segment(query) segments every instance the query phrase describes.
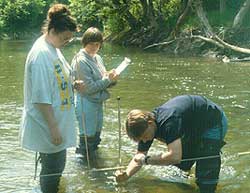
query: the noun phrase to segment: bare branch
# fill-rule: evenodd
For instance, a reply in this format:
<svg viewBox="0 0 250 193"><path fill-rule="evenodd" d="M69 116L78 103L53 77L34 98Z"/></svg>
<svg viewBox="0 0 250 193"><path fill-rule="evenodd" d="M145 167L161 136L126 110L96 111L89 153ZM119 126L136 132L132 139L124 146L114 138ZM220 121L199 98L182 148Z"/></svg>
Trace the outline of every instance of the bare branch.
<svg viewBox="0 0 250 193"><path fill-rule="evenodd" d="M205 37L200 35L192 35L191 38L197 38L207 42L215 45L219 47L224 49L226 47L222 46L224 45L220 43L215 40L214 40L210 38Z"/></svg>
<svg viewBox="0 0 250 193"><path fill-rule="evenodd" d="M232 45L222 40L217 36L214 36L214 40L215 38L216 40L217 41L221 44L226 48L230 49L237 52L248 54L250 54L250 49L246 48L239 47L234 45Z"/></svg>
<svg viewBox="0 0 250 193"><path fill-rule="evenodd" d="M170 33L172 37L176 37L177 33L178 35L179 29L180 27L183 22L188 14L189 11L192 4L192 1L194 0L188 0L188 1L185 8L183 12L179 17L175 26L174 30Z"/></svg>
<svg viewBox="0 0 250 193"><path fill-rule="evenodd" d="M172 40L167 42L162 42L153 44L148 46L143 49L145 50L151 48L160 46L164 45L168 45L174 42L175 41L177 40L175 39Z"/></svg>

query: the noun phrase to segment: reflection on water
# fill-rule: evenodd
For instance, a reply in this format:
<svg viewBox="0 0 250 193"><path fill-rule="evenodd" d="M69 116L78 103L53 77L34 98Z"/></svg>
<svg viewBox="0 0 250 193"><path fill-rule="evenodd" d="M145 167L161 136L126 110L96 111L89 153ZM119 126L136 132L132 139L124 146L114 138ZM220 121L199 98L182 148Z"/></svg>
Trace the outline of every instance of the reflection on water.
<svg viewBox="0 0 250 193"><path fill-rule="evenodd" d="M104 126L101 145L98 152L100 158L96 167L111 167L118 166L118 141L117 96L121 96L121 116L123 121L128 111L134 108L139 108L150 110L172 97L182 94L200 94L208 97L223 107L229 120L229 130L225 140L229 143L224 147L223 164L217 193L243 193L250 189L250 182L249 155L236 156L238 152L249 151L249 140L250 134L249 121L249 98L250 94L249 85L250 63L229 63L225 64L214 61L198 58L183 58L171 57L157 53L143 53L136 49L105 45L102 53L109 69L117 66L126 56L132 59L132 64L121 76L118 84L111 90L112 98L106 102ZM1 41L0 46L0 125L0 192L9 193L29 192L38 185L38 181L33 179L34 175L34 153L21 150L18 139L18 131L22 112L23 100L23 75L25 58L31 45L31 42ZM68 151L67 163L61 186L62 192L91 192L104 193L117 192L150 193L154 192L159 193L190 193L198 192L194 178L189 178L177 169L173 167L158 167L145 166L138 174L122 185L118 185L114 180L114 171L97 172L88 171L87 167L78 163L73 148ZM130 160L136 149L136 144L129 140L122 130L122 162L124 166ZM80 47L76 45L72 45L63 50L69 62L74 54ZM157 153L165 150L165 145L156 141L149 153Z"/></svg>

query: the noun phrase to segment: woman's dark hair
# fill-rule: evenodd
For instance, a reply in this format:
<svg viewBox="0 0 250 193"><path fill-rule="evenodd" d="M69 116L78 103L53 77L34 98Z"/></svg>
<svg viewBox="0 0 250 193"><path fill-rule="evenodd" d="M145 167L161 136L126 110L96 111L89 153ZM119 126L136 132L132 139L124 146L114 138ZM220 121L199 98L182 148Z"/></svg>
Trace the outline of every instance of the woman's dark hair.
<svg viewBox="0 0 250 193"><path fill-rule="evenodd" d="M84 47L91 42L100 42L102 45L103 41L103 36L101 32L98 28L92 27L91 27L87 29L84 33L82 37L82 41L83 47Z"/></svg>
<svg viewBox="0 0 250 193"><path fill-rule="evenodd" d="M62 4L54 4L48 11L47 15L47 19L46 19L44 24L42 28L42 32L44 33L49 32L52 28L54 29L56 33L64 32L65 31L69 31L73 32L77 30L77 25L75 20L71 15L71 14L66 5Z"/></svg>

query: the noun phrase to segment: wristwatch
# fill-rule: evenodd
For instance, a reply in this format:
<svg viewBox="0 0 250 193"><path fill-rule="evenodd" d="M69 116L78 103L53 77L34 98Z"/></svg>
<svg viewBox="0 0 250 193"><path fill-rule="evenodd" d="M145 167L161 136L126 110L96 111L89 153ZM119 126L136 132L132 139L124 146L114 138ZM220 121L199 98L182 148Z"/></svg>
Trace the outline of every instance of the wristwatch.
<svg viewBox="0 0 250 193"><path fill-rule="evenodd" d="M148 165L148 159L152 156L147 156L149 155L145 156L144 161L145 165Z"/></svg>

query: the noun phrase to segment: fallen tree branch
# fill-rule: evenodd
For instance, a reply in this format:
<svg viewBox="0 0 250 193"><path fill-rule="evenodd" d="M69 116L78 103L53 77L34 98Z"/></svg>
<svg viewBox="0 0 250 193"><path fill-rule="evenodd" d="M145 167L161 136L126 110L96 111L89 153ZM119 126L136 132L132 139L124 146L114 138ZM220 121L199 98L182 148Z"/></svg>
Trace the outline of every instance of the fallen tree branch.
<svg viewBox="0 0 250 193"><path fill-rule="evenodd" d="M242 58L231 58L231 59L226 56L225 55L222 59L222 60L224 63L233 62L243 62L250 61L250 57Z"/></svg>
<svg viewBox="0 0 250 193"><path fill-rule="evenodd" d="M232 45L222 40L217 36L214 36L214 39L224 46L224 47L240 53L249 54L250 54L250 49L246 48L239 47L234 45Z"/></svg>
<svg viewBox="0 0 250 193"><path fill-rule="evenodd" d="M217 41L210 38L205 37L200 35L191 35L191 38L198 38L202 40L215 45L219 47L224 49L225 48L224 45L218 42Z"/></svg>
<svg viewBox="0 0 250 193"><path fill-rule="evenodd" d="M190 37L186 37L178 38L171 40L167 42L162 42L153 44L148 46L144 48L144 50L155 47L160 46L165 46L170 44L177 40L181 40L193 38L197 38L209 43L213 44L213 45L217 46L222 49L228 49L232 50L236 52L247 54L250 54L250 49L246 48L239 47L234 45L232 45L222 40L217 36L215 35L211 38L206 37L201 35L191 35Z"/></svg>
<svg viewBox="0 0 250 193"><path fill-rule="evenodd" d="M238 47L239 46L232 45L226 42L221 39L216 35L215 34L212 29L211 25L210 25L205 13L205 12L203 9L201 0L196 0L195 2L195 6L197 15L199 18L201 22L205 28L206 35L211 38L209 38L201 36L197 36L198 38L203 39L203 40L214 44L220 47L221 48L225 49L226 48L237 52L246 54L250 54L250 49Z"/></svg>
<svg viewBox="0 0 250 193"><path fill-rule="evenodd" d="M197 38L198 38L215 45L223 49L228 49L232 50L236 52L247 54L250 54L250 49L240 47L233 45L230 44L222 40L217 36L214 36L212 40L212 38L208 38L200 35L193 35L190 37Z"/></svg>
<svg viewBox="0 0 250 193"><path fill-rule="evenodd" d="M174 42L175 40L176 42L176 39L172 39L174 40L171 40L167 42L162 42L153 44L148 46L144 48L144 50L155 47L164 45L168 45Z"/></svg>

